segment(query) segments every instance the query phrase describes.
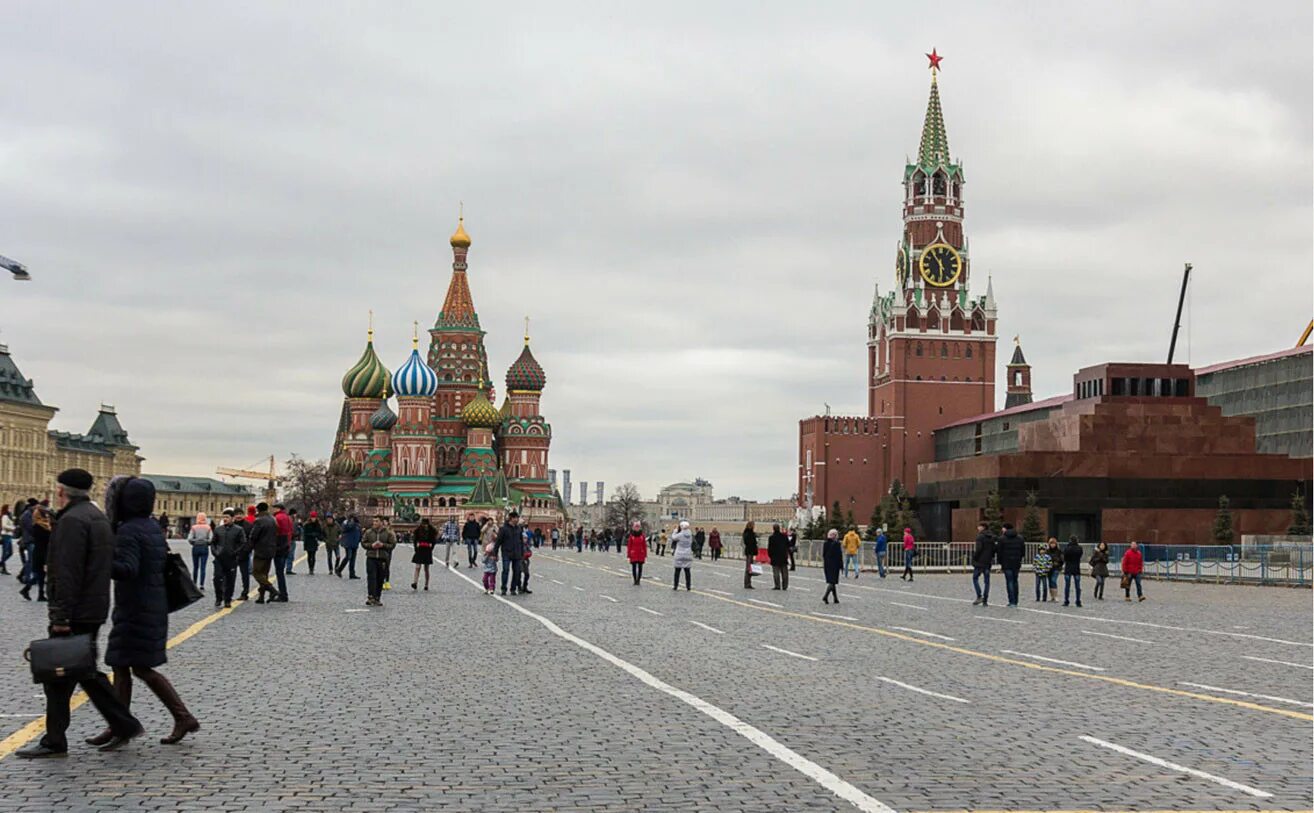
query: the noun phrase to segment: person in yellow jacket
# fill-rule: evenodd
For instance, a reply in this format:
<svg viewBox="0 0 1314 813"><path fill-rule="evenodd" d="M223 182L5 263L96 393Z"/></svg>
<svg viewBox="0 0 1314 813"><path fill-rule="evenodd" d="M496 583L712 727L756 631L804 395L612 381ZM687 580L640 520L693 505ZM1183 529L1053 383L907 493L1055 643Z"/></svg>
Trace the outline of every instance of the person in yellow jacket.
<svg viewBox="0 0 1314 813"><path fill-rule="evenodd" d="M861 539L855 528L850 528L843 538L842 543L844 554L843 572L847 579L850 562L853 566L854 578L858 578L859 572L859 554L861 546Z"/></svg>

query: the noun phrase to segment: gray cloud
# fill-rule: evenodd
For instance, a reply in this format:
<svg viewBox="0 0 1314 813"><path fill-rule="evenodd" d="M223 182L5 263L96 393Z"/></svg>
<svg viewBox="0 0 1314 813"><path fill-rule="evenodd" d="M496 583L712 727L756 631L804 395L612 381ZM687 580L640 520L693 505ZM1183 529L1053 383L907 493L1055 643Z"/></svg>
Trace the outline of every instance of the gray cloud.
<svg viewBox="0 0 1314 813"><path fill-rule="evenodd" d="M361 352L367 309L375 310L380 356L393 368L408 354L411 321L431 325L445 290L457 200L467 204L473 290L498 378L519 351L522 316L532 313L535 352L550 376L543 407L554 427L553 464L584 480L637 481L645 491L702 473L724 494L783 496L793 490L798 417L823 410L862 411L866 320L873 282L891 283L903 158L916 150L928 81L921 52L935 45L946 57L941 88L951 147L964 162L976 286L993 273L1004 335L1023 334L1038 396L1064 390L1076 368L1108 359L1159 359L1165 351L1182 261L1196 263L1188 357L1201 364L1286 347L1310 316L1312 17L1307 3L1012 3L890 7L835 2L801 12L798 4L489 4L474 8L420 4L9 4L4 131L0 133L0 251L27 262L38 281L0 287L2 334L64 429L85 430L100 399L114 402L153 470L195 474L276 454L326 455L340 404L339 377Z"/></svg>

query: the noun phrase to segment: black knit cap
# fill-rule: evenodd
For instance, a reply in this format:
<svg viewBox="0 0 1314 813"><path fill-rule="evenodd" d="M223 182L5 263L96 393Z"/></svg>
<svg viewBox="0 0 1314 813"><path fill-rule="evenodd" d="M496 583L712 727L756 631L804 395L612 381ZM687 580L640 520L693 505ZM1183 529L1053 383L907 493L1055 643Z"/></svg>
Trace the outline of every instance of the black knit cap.
<svg viewBox="0 0 1314 813"><path fill-rule="evenodd" d="M72 488L83 490L90 490L93 485L94 479L92 474L85 470L80 468L70 468L60 473L57 477L57 483Z"/></svg>

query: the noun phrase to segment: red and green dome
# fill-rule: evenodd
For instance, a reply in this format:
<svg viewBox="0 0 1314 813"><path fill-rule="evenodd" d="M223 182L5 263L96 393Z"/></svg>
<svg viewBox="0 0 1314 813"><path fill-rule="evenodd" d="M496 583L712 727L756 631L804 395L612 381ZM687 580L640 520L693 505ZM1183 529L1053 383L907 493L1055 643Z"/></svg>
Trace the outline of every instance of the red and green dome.
<svg viewBox="0 0 1314 813"><path fill-rule="evenodd" d="M534 357L527 342L518 359L512 364L507 373L506 382L508 392L513 391L540 391L544 389L546 382L545 373Z"/></svg>

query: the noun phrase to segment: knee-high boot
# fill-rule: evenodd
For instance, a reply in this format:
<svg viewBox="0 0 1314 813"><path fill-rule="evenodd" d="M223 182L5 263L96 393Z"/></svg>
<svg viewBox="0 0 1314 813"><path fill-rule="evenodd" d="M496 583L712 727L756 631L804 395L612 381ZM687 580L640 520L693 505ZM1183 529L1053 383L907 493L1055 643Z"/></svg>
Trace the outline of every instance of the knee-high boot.
<svg viewBox="0 0 1314 813"><path fill-rule="evenodd" d="M113 673L113 685L115 694L125 707L130 707L132 688L132 678L130 669L124 668L116 668ZM100 734L84 739L87 744L99 747L109 742L114 736L112 729L107 726Z"/></svg>
<svg viewBox="0 0 1314 813"><path fill-rule="evenodd" d="M164 675L153 669L149 669L138 675L159 699L174 718L174 726L170 735L160 739L162 744L174 744L182 740L187 734L199 730L200 724L190 712L170 682Z"/></svg>

